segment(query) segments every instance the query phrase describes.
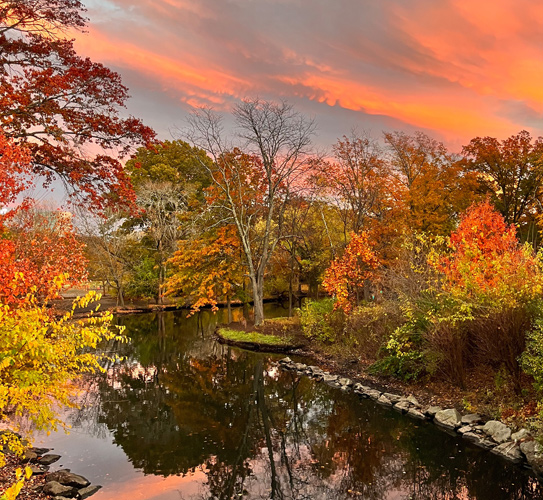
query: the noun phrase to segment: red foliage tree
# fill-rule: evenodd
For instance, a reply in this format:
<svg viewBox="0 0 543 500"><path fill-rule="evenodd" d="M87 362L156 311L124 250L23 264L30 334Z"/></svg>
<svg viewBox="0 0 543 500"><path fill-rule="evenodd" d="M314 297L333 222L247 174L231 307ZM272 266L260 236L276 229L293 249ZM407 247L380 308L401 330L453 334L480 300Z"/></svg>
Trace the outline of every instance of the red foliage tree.
<svg viewBox="0 0 543 500"><path fill-rule="evenodd" d="M32 155L32 171L43 178L47 186L55 178L59 178L70 188L73 195L99 209L111 203L132 201L134 195L120 160L134 146L148 143L155 134L134 117L121 118L119 112L129 96L118 75L102 65L76 55L72 41L63 37L66 30L84 28L83 7L79 0L10 0L0 2L0 126L7 137L28 148Z"/></svg>

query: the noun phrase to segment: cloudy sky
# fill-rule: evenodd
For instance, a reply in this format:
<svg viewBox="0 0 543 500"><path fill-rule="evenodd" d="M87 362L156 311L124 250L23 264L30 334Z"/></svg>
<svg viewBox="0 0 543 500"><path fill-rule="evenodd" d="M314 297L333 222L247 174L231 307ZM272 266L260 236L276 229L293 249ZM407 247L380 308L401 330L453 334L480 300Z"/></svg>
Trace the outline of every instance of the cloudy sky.
<svg viewBox="0 0 543 500"><path fill-rule="evenodd" d="M543 135L543 2L530 0L86 0L82 0L87 7L90 24L87 34L77 35L77 51L120 72L133 97L127 110L155 128L162 139L170 138L170 130L182 126L191 106L210 105L224 111L244 97L258 96L268 99L286 99L303 112L317 119L321 144L330 144L354 127L377 136L384 130L424 130L457 150L475 136L488 135L504 138L525 128L535 135Z"/></svg>

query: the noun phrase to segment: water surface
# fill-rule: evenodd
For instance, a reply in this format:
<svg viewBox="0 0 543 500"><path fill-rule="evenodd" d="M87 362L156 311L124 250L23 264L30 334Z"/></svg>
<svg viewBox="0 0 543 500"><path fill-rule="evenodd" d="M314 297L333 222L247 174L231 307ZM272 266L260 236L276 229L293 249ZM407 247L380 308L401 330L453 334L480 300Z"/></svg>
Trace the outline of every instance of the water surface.
<svg viewBox="0 0 543 500"><path fill-rule="evenodd" d="M60 432L40 439L40 443L52 445L62 457L60 464L104 487L92 500L116 499L149 500L246 498L251 499L471 499L486 500L542 498L539 482L529 473L436 428L430 423L415 421L360 397L275 368L276 356L248 352L215 343L211 336L217 318L206 312L187 319L184 312L137 315L119 318L131 340L128 344L107 346L125 356L124 362L107 367L107 373L88 382L83 395L84 407L67 415L73 428L69 437ZM268 316L284 315L284 310L268 306Z"/></svg>

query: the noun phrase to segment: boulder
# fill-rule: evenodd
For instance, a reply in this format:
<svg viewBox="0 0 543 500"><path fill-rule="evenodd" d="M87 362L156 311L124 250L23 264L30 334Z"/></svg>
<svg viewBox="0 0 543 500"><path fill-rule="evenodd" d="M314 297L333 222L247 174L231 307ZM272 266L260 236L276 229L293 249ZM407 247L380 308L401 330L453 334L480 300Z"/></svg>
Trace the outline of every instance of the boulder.
<svg viewBox="0 0 543 500"><path fill-rule="evenodd" d="M386 406L392 406L392 402L383 394L382 393L378 399L377 398L377 403Z"/></svg>
<svg viewBox="0 0 543 500"><path fill-rule="evenodd" d="M43 487L43 492L48 495L56 497L60 497L60 496L69 498L73 498L78 496L78 491L75 487L65 486L55 481L51 481L46 483Z"/></svg>
<svg viewBox="0 0 543 500"><path fill-rule="evenodd" d="M413 395L409 395L406 399L412 406L419 408L421 408L421 406L418 401Z"/></svg>
<svg viewBox="0 0 543 500"><path fill-rule="evenodd" d="M79 490L79 494L81 499L84 500L84 499L89 497L97 492L102 487L99 485L93 485Z"/></svg>
<svg viewBox="0 0 543 500"><path fill-rule="evenodd" d="M51 454L47 454L42 456L38 459L39 464L42 465L50 465L58 461L61 457L60 455Z"/></svg>
<svg viewBox="0 0 543 500"><path fill-rule="evenodd" d="M333 382L337 381L338 377L336 375L324 374L323 377L323 381L326 383Z"/></svg>
<svg viewBox="0 0 543 500"><path fill-rule="evenodd" d="M534 439L529 441L521 442L520 447L521 452L525 455L526 459L529 464L538 475L543 475L543 447L538 443Z"/></svg>
<svg viewBox="0 0 543 500"><path fill-rule="evenodd" d="M338 381L340 385L350 387L354 385L353 381L351 379L345 378L340 378Z"/></svg>
<svg viewBox="0 0 543 500"><path fill-rule="evenodd" d="M470 425L466 425L461 427L457 430L458 433L463 435L464 434L471 432L473 432L473 428Z"/></svg>
<svg viewBox="0 0 543 500"><path fill-rule="evenodd" d="M431 406L424 410L424 412L425 414L433 418L435 417L436 413L442 410L442 408L438 406Z"/></svg>
<svg viewBox="0 0 543 500"><path fill-rule="evenodd" d="M523 459L522 453L516 443L512 441L508 441L497 446L490 451L495 454L499 455L506 459L515 463L520 463Z"/></svg>
<svg viewBox="0 0 543 500"><path fill-rule="evenodd" d="M390 393L383 393L384 396L388 399L394 404L399 402L402 398L402 396Z"/></svg>
<svg viewBox="0 0 543 500"><path fill-rule="evenodd" d="M371 389L370 388L360 383L356 383L354 386L354 391L360 394L365 394L367 390Z"/></svg>
<svg viewBox="0 0 543 500"><path fill-rule="evenodd" d="M279 361L280 364L288 364L292 363L292 362L291 358L287 357L284 358Z"/></svg>
<svg viewBox="0 0 543 500"><path fill-rule="evenodd" d="M381 392L377 390L372 389L368 389L365 393L370 399L374 400L378 400L381 395Z"/></svg>
<svg viewBox="0 0 543 500"><path fill-rule="evenodd" d="M77 488L82 488L86 487L91 484L87 479L82 476L69 472L61 470L61 471L54 472L48 475L45 482L55 481L63 485L67 486L71 486Z"/></svg>
<svg viewBox="0 0 543 500"><path fill-rule="evenodd" d="M516 442L530 440L532 439L532 435L530 433L527 429L521 428L518 432L514 433L511 435L511 439Z"/></svg>
<svg viewBox="0 0 543 500"><path fill-rule="evenodd" d="M407 411L407 415L413 418L417 419L424 420L427 418L425 414L414 408L412 408Z"/></svg>
<svg viewBox="0 0 543 500"><path fill-rule="evenodd" d="M437 424L447 428L454 429L460 426L461 422L461 414L455 409L447 409L445 410L440 410L435 414L434 418Z"/></svg>
<svg viewBox="0 0 543 500"><path fill-rule="evenodd" d="M405 400L401 400L401 401L397 403L394 405L394 409L402 413L407 413L411 408L411 406L409 402Z"/></svg>
<svg viewBox="0 0 543 500"><path fill-rule="evenodd" d="M481 416L477 414L468 414L463 416L462 415L461 423L464 425L472 425L480 423L482 420Z"/></svg>
<svg viewBox="0 0 543 500"><path fill-rule="evenodd" d="M483 428L483 432L493 439L496 443L503 443L511 439L511 429L501 422L496 420L491 420L486 423Z"/></svg>

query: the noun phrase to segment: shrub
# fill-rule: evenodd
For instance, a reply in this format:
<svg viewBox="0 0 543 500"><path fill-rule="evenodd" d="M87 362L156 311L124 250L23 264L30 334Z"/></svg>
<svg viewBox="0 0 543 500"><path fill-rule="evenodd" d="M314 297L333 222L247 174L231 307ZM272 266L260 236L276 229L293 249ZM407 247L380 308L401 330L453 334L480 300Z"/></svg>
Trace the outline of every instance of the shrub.
<svg viewBox="0 0 543 500"><path fill-rule="evenodd" d="M338 334L343 332L345 317L344 313L340 310L335 309L335 301L329 298L318 301L306 300L303 304L299 311L302 331L307 338L329 343L335 342Z"/></svg>

